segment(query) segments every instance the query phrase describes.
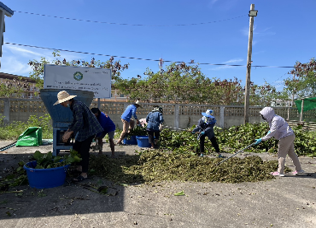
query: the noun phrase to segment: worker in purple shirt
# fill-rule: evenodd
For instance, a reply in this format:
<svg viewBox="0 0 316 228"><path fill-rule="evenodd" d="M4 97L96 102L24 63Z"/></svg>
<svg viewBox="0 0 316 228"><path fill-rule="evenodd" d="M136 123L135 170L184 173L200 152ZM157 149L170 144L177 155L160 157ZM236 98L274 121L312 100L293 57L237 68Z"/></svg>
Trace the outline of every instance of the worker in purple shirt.
<svg viewBox="0 0 316 228"><path fill-rule="evenodd" d="M131 120L132 116L136 120L137 124L141 124L140 123L136 115L137 108L140 107L140 103L141 102L137 101L133 104L129 105L121 116L121 120L123 124L123 130L121 134L119 139L116 144L119 145L123 144L122 143L122 141L127 133L128 133L129 129L133 129L135 124L133 120Z"/></svg>
<svg viewBox="0 0 316 228"><path fill-rule="evenodd" d="M104 131L96 135L96 139L98 140L99 150L99 154L102 154L103 140L103 139L107 133L111 150L112 154L111 156L114 157L115 150L114 149L114 141L115 127L116 129L115 125L108 115L107 115L99 110L98 108L92 108L91 110L94 114L98 120L101 126L103 127Z"/></svg>

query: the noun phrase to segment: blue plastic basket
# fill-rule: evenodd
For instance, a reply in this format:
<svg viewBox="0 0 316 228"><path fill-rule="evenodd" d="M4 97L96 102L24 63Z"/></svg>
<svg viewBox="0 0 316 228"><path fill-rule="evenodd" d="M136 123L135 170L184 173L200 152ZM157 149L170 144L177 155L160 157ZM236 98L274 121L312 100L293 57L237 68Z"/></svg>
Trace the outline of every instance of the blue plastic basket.
<svg viewBox="0 0 316 228"><path fill-rule="evenodd" d="M137 145L140 147L151 147L151 143L150 145L148 136L136 136L137 141Z"/></svg>
<svg viewBox="0 0 316 228"><path fill-rule="evenodd" d="M130 139L129 140L126 138L123 139L123 143L127 145L137 145L137 143L136 136L130 136Z"/></svg>
<svg viewBox="0 0 316 228"><path fill-rule="evenodd" d="M37 163L36 161L32 161L28 163L22 167L26 170L29 183L30 187L40 189L57 187L63 185L65 181L67 169L68 169L69 165L59 167L55 168L43 169L35 169ZM32 168L27 168L30 167Z"/></svg>

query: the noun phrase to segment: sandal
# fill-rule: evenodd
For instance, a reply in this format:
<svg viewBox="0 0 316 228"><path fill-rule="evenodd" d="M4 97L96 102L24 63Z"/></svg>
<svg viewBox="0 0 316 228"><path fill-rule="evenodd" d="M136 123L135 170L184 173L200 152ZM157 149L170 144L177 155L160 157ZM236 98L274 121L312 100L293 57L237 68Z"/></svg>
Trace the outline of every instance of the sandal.
<svg viewBox="0 0 316 228"><path fill-rule="evenodd" d="M88 178L86 176L86 178L81 175L80 174L77 178L73 178L72 181L75 182L80 182Z"/></svg>

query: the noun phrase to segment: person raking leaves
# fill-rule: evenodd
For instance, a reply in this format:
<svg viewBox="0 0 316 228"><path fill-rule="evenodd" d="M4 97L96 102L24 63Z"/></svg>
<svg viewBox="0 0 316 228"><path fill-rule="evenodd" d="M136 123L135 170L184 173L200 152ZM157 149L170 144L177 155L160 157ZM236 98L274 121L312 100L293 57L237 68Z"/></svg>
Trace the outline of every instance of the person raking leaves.
<svg viewBox="0 0 316 228"><path fill-rule="evenodd" d="M103 132L96 135L96 140L98 140L99 150L99 154L102 154L103 140L103 139L107 133L111 150L112 154L111 156L114 157L115 150L114 149L114 140L115 128L116 128L114 123L110 118L109 116L99 110L99 108L92 108L91 110L97 118L100 124L103 128L104 129Z"/></svg>
<svg viewBox="0 0 316 228"><path fill-rule="evenodd" d="M302 170L297 154L295 153L294 144L295 135L293 131L286 121L280 116L275 114L274 109L270 107L264 107L260 112L262 119L268 122L270 129L267 134L267 135L259 139L256 139L255 145L257 145L263 141L265 141L273 137L278 140L279 140L278 145L278 170L269 174L275 176L279 176L284 177L284 172L285 160L287 153L292 160L295 166L295 171L291 174L296 175L304 173L304 170Z"/></svg>
<svg viewBox="0 0 316 228"><path fill-rule="evenodd" d="M213 110L209 109L205 112L206 113L202 112L203 117L200 119L199 118L198 124L194 130L191 132L194 134L197 132L201 133L200 134L200 156L204 156L204 147L205 137L207 136L211 142L217 153L219 158L223 158L223 157L220 153L219 147L215 136L213 128L216 123L216 119L215 118L212 114L213 114Z"/></svg>
<svg viewBox="0 0 316 228"><path fill-rule="evenodd" d="M63 107L70 108L73 114L73 120L68 129L64 134L62 138L62 142L67 142L69 138L73 135L75 135L75 142L73 146L73 150L75 150L80 154L82 159L79 166L77 167L77 171L82 172L78 177L73 179L74 182L78 182L82 181L87 178L89 163L89 157L90 145L95 135L103 131L102 127L95 116L88 107L83 102L73 99L77 95L70 95L65 91L60 91L57 95L58 101L54 103L54 105L61 104Z"/></svg>

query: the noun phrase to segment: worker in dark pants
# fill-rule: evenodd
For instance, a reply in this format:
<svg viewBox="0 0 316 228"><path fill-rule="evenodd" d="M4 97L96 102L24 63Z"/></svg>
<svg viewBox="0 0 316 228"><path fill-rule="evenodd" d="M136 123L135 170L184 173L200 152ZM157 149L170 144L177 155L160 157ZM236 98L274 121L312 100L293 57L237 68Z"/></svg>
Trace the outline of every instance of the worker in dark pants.
<svg viewBox="0 0 316 228"><path fill-rule="evenodd" d="M77 170L82 173L78 177L73 179L73 181L78 182L82 181L87 178L88 169L89 165L89 157L90 145L94 136L104 130L95 116L88 107L83 102L73 99L77 95L70 95L65 91L60 91L57 96L58 100L54 105L60 104L64 107L69 107L73 114L73 120L68 129L64 134L62 138L62 142L67 142L72 135L76 135L75 142L73 149L75 150L80 154L82 159L80 164L77 168Z"/></svg>
<svg viewBox="0 0 316 228"><path fill-rule="evenodd" d="M218 153L218 157L221 158L223 157L220 153L219 147L217 143L213 128L216 122L216 120L214 116L212 116L213 112L213 110L210 110L210 109L205 112L206 113L202 112L203 117L198 121L198 125L196 127L192 132L194 135L196 132L200 132L200 156L203 156L204 154L204 147L205 137L207 136L212 143L213 147L214 147L216 152Z"/></svg>
<svg viewBox="0 0 316 228"><path fill-rule="evenodd" d="M163 113L163 109L161 107L157 107L157 106L147 115L146 119L147 125L147 129L149 140L150 145L151 143L151 149L153 149L156 147L159 140L160 134L160 128L159 130L160 125L164 122L162 111Z"/></svg>

